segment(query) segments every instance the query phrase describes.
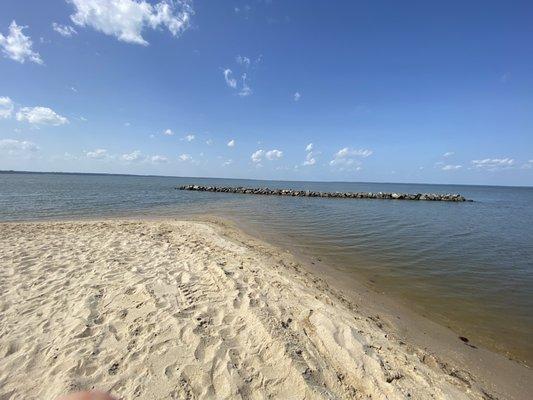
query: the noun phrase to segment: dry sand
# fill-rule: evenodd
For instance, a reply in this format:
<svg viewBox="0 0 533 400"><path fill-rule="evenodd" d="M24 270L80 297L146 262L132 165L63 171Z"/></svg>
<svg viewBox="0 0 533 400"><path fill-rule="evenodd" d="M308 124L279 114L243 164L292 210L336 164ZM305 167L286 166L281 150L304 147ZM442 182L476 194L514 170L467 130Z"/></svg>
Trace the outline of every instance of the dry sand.
<svg viewBox="0 0 533 400"><path fill-rule="evenodd" d="M442 362L429 352L403 342L388 332L380 321L363 313L353 304L283 254L224 234L222 228L203 222L165 221L111 221L91 221L0 224L0 399L51 399L74 390L95 388L107 390L124 399L267 398L292 399L322 398L389 399L492 399L493 393L470 373Z"/></svg>

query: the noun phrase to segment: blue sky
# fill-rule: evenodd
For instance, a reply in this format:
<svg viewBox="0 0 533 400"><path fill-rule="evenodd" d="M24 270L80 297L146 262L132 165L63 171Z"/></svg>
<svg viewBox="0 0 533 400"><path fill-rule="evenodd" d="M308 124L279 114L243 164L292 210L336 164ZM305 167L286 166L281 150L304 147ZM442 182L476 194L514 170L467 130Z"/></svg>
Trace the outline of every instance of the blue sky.
<svg viewBox="0 0 533 400"><path fill-rule="evenodd" d="M329 1L222 1L60 0L38 1L2 0L0 8L0 169L95 172L282 179L532 185L533 177L533 3L480 1L463 2Z"/></svg>

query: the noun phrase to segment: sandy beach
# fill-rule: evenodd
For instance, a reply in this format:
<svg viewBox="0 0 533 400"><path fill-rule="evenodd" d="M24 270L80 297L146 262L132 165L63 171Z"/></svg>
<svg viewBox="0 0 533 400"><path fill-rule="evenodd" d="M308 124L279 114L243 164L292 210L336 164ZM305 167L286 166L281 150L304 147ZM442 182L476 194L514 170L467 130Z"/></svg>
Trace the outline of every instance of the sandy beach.
<svg viewBox="0 0 533 400"><path fill-rule="evenodd" d="M66 222L0 223L0 399L52 399L75 390L100 388L124 399L263 399L337 399L515 399L526 398L532 375L529 369L497 355L457 342L460 357L401 336L402 327L387 319L370 313L364 303L372 299L371 295L345 296L286 252L253 240L229 227L208 222L163 220L156 221L104 220ZM464 354L471 354L461 363Z"/></svg>

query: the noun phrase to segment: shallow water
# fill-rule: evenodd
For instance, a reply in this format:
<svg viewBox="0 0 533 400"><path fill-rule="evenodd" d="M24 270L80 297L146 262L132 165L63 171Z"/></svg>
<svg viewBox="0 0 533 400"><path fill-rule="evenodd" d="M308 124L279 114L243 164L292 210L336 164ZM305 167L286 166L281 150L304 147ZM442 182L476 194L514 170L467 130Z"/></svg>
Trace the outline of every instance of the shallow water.
<svg viewBox="0 0 533 400"><path fill-rule="evenodd" d="M92 175L24 174L0 174L0 217L2 221L131 215L174 216L203 213L227 216L240 220L276 244L297 248L306 254L321 258L325 262L361 277L377 289L402 300L421 313L480 343L533 364L533 344L530 339L533 325L533 188L369 183L336 183L253 181L218 179ZM460 193L476 202L463 203L307 198L260 196L199 192L177 191L173 187L190 183L216 185L290 188L321 191L363 191Z"/></svg>

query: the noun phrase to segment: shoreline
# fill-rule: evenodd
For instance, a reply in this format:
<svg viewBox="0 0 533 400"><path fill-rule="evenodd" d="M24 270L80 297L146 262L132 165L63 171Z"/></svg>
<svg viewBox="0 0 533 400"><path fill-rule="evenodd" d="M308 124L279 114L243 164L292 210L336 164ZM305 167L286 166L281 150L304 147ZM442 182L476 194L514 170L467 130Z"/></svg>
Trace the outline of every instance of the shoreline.
<svg viewBox="0 0 533 400"><path fill-rule="evenodd" d="M343 302L347 301L357 305L358 309L365 313L371 318L378 316L376 324L384 326L388 334L393 335L399 340L429 352L444 364L448 364L453 368L458 366L476 374L489 385L493 384L493 388L504 385L509 392L521 391L520 384L525 384L533 379L533 369L523 361L511 358L495 350L468 341L464 342L458 334L451 329L415 311L406 303L379 291L360 281L363 275L352 274L330 266L327 262L321 261L293 247L282 247L270 243L261 237L261 233L249 227L238 226L241 222L230 218L204 215L192 220L211 223L223 230L223 234L251 243L256 243L262 249L283 255L302 267L311 279L318 279L324 282L324 289L336 296ZM533 392L533 383L529 383L530 389L525 394ZM516 378L518 385L511 383Z"/></svg>
<svg viewBox="0 0 533 400"><path fill-rule="evenodd" d="M271 259L286 271L279 272L306 282L314 290L334 305L346 309L357 319L363 319L372 329L372 334L385 334L386 342L400 347L394 349L406 357L414 355L424 366L437 371L455 384L466 386L467 392L478 393L481 397L490 398L489 393L497 398L519 399L525 398L530 391L533 374L530 368L508 359L501 355L482 348L473 348L457 339L457 335L448 329L393 303L392 299L375 292L353 279L347 280L340 271L330 268L325 271L320 265L301 254L295 255L255 237L242 230L232 221L218 217L196 215L188 216L185 220L165 217L99 218L79 218L74 221L69 220L13 222L0 223L0 227L21 225L32 226L68 225L115 224L137 224L150 226L160 224L203 224L212 228L220 238L228 240L237 245L246 247L254 254Z"/></svg>
<svg viewBox="0 0 533 400"><path fill-rule="evenodd" d="M521 358L518 353L510 350L497 342L489 340L482 336L477 336L474 332L462 330L460 322L440 319L431 315L431 310L426 309L422 306L406 299L401 296L385 292L385 288L381 287L373 281L372 277L359 271L347 270L345 264L335 262L327 257L309 253L303 244L294 245L294 237L285 235L281 232L271 232L267 233L253 226L240 216L232 215L191 214L187 216L189 219L201 221L214 221L218 224L229 224L232 228L245 234L248 238L258 240L262 242L291 254L296 260L300 261L311 272L318 275L327 280L331 287L342 290L350 297L350 292L357 288L357 292L369 293L373 295L376 301L385 303L388 308L397 309L401 313L409 315L411 319L427 321L439 328L443 328L448 334L450 343L462 337L469 339L466 345L482 348L489 352L497 354L511 361L531 369L530 359ZM357 262L365 262L363 259Z"/></svg>

